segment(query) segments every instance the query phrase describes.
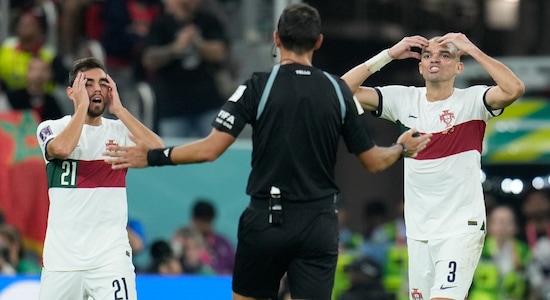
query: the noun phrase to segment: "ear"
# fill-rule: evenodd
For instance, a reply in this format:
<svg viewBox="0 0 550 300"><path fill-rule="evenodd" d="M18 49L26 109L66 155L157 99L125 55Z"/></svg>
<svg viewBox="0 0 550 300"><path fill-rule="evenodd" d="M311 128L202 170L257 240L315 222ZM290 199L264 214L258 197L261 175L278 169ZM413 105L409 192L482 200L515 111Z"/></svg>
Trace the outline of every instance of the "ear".
<svg viewBox="0 0 550 300"><path fill-rule="evenodd" d="M66 88L66 93L69 98L69 99L73 99L74 98L72 96L73 92L72 86L71 88L70 86Z"/></svg>
<svg viewBox="0 0 550 300"><path fill-rule="evenodd" d="M457 74L459 74L463 72L464 68L464 64L463 62L459 62L457 66Z"/></svg>
<svg viewBox="0 0 550 300"><path fill-rule="evenodd" d="M273 39L275 43L276 47L280 47L281 45L280 37L279 36L277 31L274 31L273 34Z"/></svg>
<svg viewBox="0 0 550 300"><path fill-rule="evenodd" d="M323 34L320 34L316 41L314 46L314 50L316 50L320 48L322 44L323 40Z"/></svg>
<svg viewBox="0 0 550 300"><path fill-rule="evenodd" d="M419 61L418 65L418 69L420 74L422 75L421 61L420 63Z"/></svg>

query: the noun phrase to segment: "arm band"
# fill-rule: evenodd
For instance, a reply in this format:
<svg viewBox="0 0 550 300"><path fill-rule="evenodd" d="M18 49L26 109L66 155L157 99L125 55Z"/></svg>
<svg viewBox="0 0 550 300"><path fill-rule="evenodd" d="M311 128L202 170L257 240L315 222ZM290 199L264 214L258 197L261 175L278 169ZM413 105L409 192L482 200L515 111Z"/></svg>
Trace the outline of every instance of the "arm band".
<svg viewBox="0 0 550 300"><path fill-rule="evenodd" d="M387 48L368 60L364 63L367 67L370 72L374 73L378 71L387 64L393 60L390 56L389 56Z"/></svg>
<svg viewBox="0 0 550 300"><path fill-rule="evenodd" d="M157 166L170 165L174 165L170 158L171 152L174 147L167 147L169 148L164 148L152 149L148 151L147 156L147 162L149 166Z"/></svg>

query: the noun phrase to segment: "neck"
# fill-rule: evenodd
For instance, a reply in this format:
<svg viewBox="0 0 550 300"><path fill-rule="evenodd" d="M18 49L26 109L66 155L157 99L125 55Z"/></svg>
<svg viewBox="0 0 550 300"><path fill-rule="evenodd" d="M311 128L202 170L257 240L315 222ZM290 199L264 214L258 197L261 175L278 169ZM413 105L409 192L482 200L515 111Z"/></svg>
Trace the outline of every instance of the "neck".
<svg viewBox="0 0 550 300"><path fill-rule="evenodd" d="M283 55L279 61L279 64L283 65L290 64L298 64L308 66L312 66L312 64L310 60L306 57L289 56L285 57Z"/></svg>
<svg viewBox="0 0 550 300"><path fill-rule="evenodd" d="M440 83L436 83L428 82L426 85L426 97L428 101L436 101L445 100L449 98L454 92L454 86L452 85L447 85Z"/></svg>

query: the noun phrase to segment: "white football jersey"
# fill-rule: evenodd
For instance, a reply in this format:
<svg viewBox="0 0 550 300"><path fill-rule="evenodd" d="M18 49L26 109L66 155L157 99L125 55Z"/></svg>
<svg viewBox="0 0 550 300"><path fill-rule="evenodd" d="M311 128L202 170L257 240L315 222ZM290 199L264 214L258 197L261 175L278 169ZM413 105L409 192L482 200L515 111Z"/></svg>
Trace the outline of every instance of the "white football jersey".
<svg viewBox="0 0 550 300"><path fill-rule="evenodd" d="M432 102L426 101L426 87L387 86L378 88L381 98L379 109L380 117L401 124L406 128L415 128L422 133L432 133L433 135L427 147L414 158L406 158L404 164L404 179L405 215L407 238L422 240L445 238L460 233L477 230L485 230L485 206L480 173L482 146L487 121L494 116L501 114L502 110L493 111L486 107L484 97L489 86L475 86L464 89L456 89L448 99Z"/></svg>
<svg viewBox="0 0 550 300"><path fill-rule="evenodd" d="M126 229L127 221L126 170L112 170L110 165L104 162L103 153L107 144L134 145L128 137L129 131L121 121L103 118L100 126L84 125L77 147L66 160L56 159L46 160L50 202L46 235L44 244L43 261L45 267L51 271L70 271L91 269L119 260L122 255L132 256ZM71 119L70 115L60 119L44 121L38 126L37 137L44 156L47 143L62 131Z"/></svg>

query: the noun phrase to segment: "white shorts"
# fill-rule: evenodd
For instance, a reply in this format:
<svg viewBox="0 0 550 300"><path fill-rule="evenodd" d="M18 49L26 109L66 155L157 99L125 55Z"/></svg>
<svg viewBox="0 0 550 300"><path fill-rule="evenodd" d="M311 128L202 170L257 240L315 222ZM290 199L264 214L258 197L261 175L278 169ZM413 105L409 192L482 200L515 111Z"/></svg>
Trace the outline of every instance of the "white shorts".
<svg viewBox="0 0 550 300"><path fill-rule="evenodd" d="M61 299L88 300L90 298L96 300L107 300L120 299L137 300L135 269L131 261L120 261L95 269L79 271L49 271L44 268L42 269L39 300L57 300Z"/></svg>
<svg viewBox="0 0 550 300"><path fill-rule="evenodd" d="M409 258L409 281L410 299L417 300L428 300L436 297L461 300L466 298L472 282L474 273L480 258L485 238L485 231L474 232L461 234L445 239L437 239L426 241L421 241L408 238L407 243Z"/></svg>

